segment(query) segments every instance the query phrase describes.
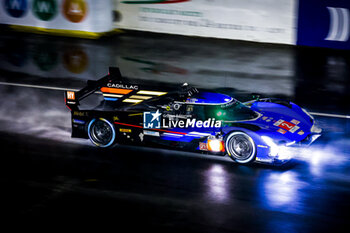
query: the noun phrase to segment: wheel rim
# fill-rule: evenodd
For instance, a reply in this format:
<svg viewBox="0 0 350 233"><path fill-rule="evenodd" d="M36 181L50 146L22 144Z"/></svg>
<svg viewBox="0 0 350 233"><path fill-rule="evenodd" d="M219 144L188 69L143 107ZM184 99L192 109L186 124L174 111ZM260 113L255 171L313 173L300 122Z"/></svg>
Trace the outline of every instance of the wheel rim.
<svg viewBox="0 0 350 233"><path fill-rule="evenodd" d="M251 137L246 134L242 132L232 132L227 139L226 144L226 148L229 154L230 155L238 162L245 163L249 162L254 158L255 154L255 146L253 141Z"/></svg>
<svg viewBox="0 0 350 233"><path fill-rule="evenodd" d="M89 136L91 141L96 145L100 147L105 147L109 146L113 143L115 136L115 132L113 126L106 120L101 118L97 120L95 119L90 122L88 132L89 130Z"/></svg>

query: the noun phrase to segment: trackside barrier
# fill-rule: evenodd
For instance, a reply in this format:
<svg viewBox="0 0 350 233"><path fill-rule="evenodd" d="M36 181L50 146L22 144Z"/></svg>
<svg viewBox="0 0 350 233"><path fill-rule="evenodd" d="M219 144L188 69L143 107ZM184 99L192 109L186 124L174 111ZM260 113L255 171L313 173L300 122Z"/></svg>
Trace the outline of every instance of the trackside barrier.
<svg viewBox="0 0 350 233"><path fill-rule="evenodd" d="M112 0L34 0L2 0L0 6L0 23L3 24L9 25L13 28L21 30L38 32L41 33L49 33L73 36L95 38L114 30L113 19L113 4Z"/></svg>
<svg viewBox="0 0 350 233"><path fill-rule="evenodd" d="M213 0L209 1L197 0L160 0L156 1L152 0L117 0L116 10L120 13L120 21L116 23L117 27L131 29L174 34L210 37L273 43L290 44L295 44L295 1L285 0L270 0L268 4L264 1L258 0Z"/></svg>

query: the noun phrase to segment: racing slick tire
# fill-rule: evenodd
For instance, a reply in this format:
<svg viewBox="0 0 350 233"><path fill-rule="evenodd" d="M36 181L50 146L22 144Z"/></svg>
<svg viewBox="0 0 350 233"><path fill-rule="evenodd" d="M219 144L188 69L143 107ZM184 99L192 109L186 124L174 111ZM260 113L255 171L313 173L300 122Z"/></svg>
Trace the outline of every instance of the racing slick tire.
<svg viewBox="0 0 350 233"><path fill-rule="evenodd" d="M103 118L100 118L96 119L92 119L89 124L88 127L88 135L90 139L93 144L99 147L103 147L104 148L112 146L114 144L116 136L116 132L114 127L112 123L107 120Z"/></svg>
<svg viewBox="0 0 350 233"><path fill-rule="evenodd" d="M254 161L256 154L256 146L252 138L247 134L243 132L239 131L235 131L230 133L229 133L225 141L225 147L228 154L231 159L238 163L245 164L249 163L253 161Z"/></svg>

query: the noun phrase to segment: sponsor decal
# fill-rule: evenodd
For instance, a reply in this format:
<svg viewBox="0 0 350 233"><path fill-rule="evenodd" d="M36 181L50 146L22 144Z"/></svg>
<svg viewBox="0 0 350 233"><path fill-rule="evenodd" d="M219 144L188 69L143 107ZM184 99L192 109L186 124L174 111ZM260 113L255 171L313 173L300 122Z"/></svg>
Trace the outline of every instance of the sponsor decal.
<svg viewBox="0 0 350 233"><path fill-rule="evenodd" d="M34 15L41 20L46 21L52 20L56 15L58 11L57 9L57 5L56 0L34 0L32 5L33 9Z"/></svg>
<svg viewBox="0 0 350 233"><path fill-rule="evenodd" d="M27 0L5 0L4 3L4 7L7 13L11 16L17 18L23 17L27 11L28 7L28 3Z"/></svg>
<svg viewBox="0 0 350 233"><path fill-rule="evenodd" d="M264 148L268 148L268 146L263 145L259 145L256 147Z"/></svg>
<svg viewBox="0 0 350 233"><path fill-rule="evenodd" d="M71 100L75 100L75 92L71 91L67 91L67 99Z"/></svg>
<svg viewBox="0 0 350 233"><path fill-rule="evenodd" d="M294 133L300 128L299 126L295 126L290 130L289 131L289 132Z"/></svg>
<svg viewBox="0 0 350 233"><path fill-rule="evenodd" d="M158 109L156 112L144 112L143 125L143 127L147 129L148 128L160 128L161 126L161 112L160 114Z"/></svg>
<svg viewBox="0 0 350 233"><path fill-rule="evenodd" d="M291 123L295 124L296 125L297 125L301 122L295 119L294 119L290 121L292 122Z"/></svg>
<svg viewBox="0 0 350 233"><path fill-rule="evenodd" d="M76 124L79 124L84 125L86 122L82 120L77 119L73 119L72 122Z"/></svg>
<svg viewBox="0 0 350 233"><path fill-rule="evenodd" d="M169 120L168 122L163 119L163 127L166 128L178 128L176 127L183 128L195 127L198 128L220 128L221 126L221 121L219 121L214 118L210 118L204 121L195 119L196 118L191 118L193 119L179 120Z"/></svg>
<svg viewBox="0 0 350 233"><path fill-rule="evenodd" d="M88 9L87 4L85 0L64 0L63 5L63 14L67 20L74 23L78 23L82 21L83 21L87 14Z"/></svg>
<svg viewBox="0 0 350 233"><path fill-rule="evenodd" d="M179 114L165 114L161 116L164 118L168 118L169 120L180 119L187 119L192 117L192 115L189 115L185 114L187 115Z"/></svg>
<svg viewBox="0 0 350 233"><path fill-rule="evenodd" d="M199 143L199 150L208 151L207 144L208 143L200 142Z"/></svg>
<svg viewBox="0 0 350 233"><path fill-rule="evenodd" d="M130 133L133 131L130 129L120 128L119 131L125 133Z"/></svg>
<svg viewBox="0 0 350 233"><path fill-rule="evenodd" d="M266 121L267 122L271 122L273 119L273 117L269 117L265 116L261 118L263 119L262 120Z"/></svg>
<svg viewBox="0 0 350 233"><path fill-rule="evenodd" d="M301 127L296 126L295 124L285 121L281 119L277 121L274 124L274 126L277 126L286 130L292 133L293 133Z"/></svg>
<svg viewBox="0 0 350 233"><path fill-rule="evenodd" d="M282 129L279 129L276 131L282 134L284 134L288 131Z"/></svg>
<svg viewBox="0 0 350 233"><path fill-rule="evenodd" d="M158 129L162 127L163 128L188 128L192 127L201 128L220 128L222 122L214 118L210 118L206 120L198 120L195 118L190 118L190 115L170 115L168 114L161 118L162 113L160 113L158 109L156 112L144 112L144 119L143 124L144 128L154 128Z"/></svg>
<svg viewBox="0 0 350 233"><path fill-rule="evenodd" d="M195 103L199 100L198 99L194 98L189 98L189 96L186 100L187 103Z"/></svg>
<svg viewBox="0 0 350 233"><path fill-rule="evenodd" d="M84 116L88 116L87 112L74 111L73 114L74 116L78 116L83 117Z"/></svg>
<svg viewBox="0 0 350 233"><path fill-rule="evenodd" d="M109 83L108 82L107 87L114 88L129 89L137 90L140 88L136 85L131 85L121 84Z"/></svg>
<svg viewBox="0 0 350 233"><path fill-rule="evenodd" d="M156 131L153 131L145 130L143 131L144 135L152 136L156 136L159 137L160 135L160 133Z"/></svg>
<svg viewBox="0 0 350 233"><path fill-rule="evenodd" d="M300 130L298 133L298 135L303 135L304 133L304 131Z"/></svg>

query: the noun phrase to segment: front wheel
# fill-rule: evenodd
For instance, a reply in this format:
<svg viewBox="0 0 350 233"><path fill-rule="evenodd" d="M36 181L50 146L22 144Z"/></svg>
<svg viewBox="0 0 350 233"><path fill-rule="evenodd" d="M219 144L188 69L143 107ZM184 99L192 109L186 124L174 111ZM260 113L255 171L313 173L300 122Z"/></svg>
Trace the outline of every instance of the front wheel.
<svg viewBox="0 0 350 233"><path fill-rule="evenodd" d="M230 158L239 163L244 164L248 163L254 160L254 159L256 155L256 149L255 144L252 138L247 134L243 132L235 131L237 132L232 132L227 136L225 144L226 150L229 154Z"/></svg>
<svg viewBox="0 0 350 233"><path fill-rule="evenodd" d="M99 147L108 147L112 145L113 145L114 141L115 141L116 133L113 125L107 120L103 118L98 118L100 119L92 119L88 126L88 135L92 143Z"/></svg>

